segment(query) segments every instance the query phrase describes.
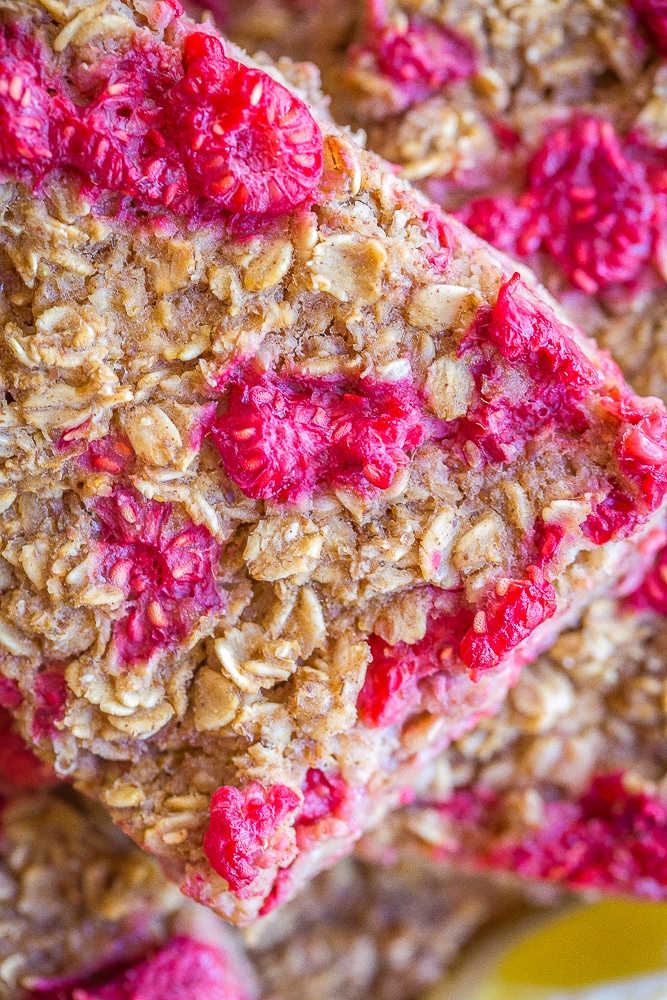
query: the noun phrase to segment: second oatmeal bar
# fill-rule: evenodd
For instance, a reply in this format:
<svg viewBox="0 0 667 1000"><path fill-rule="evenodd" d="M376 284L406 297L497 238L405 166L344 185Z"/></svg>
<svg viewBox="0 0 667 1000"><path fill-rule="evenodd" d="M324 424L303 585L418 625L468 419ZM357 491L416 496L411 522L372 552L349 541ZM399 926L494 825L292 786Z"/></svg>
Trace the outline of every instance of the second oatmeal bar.
<svg viewBox="0 0 667 1000"><path fill-rule="evenodd" d="M586 892L629 895L667 901L667 552L665 548L639 588L627 600L599 600L590 606L577 628L564 632L551 649L526 669L498 715L485 721L446 752L418 791L416 803L393 815L364 845L368 857L395 861L397 856L426 855L443 867L504 873L534 884L549 883Z"/></svg>
<svg viewBox="0 0 667 1000"><path fill-rule="evenodd" d="M2 426L1 701L39 753L105 807L187 893L238 923L248 923L286 899L409 794L415 775L434 755L500 706L524 663L534 658L591 600L639 570L660 540L667 472L664 405L632 395L613 362L557 313L533 280L403 183L381 159L361 151L320 112L313 69L255 64L208 27L198 27L172 2L71 6L26 0L1 7L0 78L2 225L0 230Z"/></svg>

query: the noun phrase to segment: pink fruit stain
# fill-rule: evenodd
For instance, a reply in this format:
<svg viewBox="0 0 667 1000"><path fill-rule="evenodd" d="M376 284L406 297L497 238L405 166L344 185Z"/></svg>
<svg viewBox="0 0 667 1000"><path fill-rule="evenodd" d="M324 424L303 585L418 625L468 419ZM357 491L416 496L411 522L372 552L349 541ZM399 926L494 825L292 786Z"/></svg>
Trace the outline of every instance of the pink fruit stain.
<svg viewBox="0 0 667 1000"><path fill-rule="evenodd" d="M34 695L35 703L31 726L32 737L37 741L54 735L56 731L56 723L62 719L65 711L67 696L67 686L63 672L64 666L59 669L47 669L38 674L35 680L35 690Z"/></svg>
<svg viewBox="0 0 667 1000"><path fill-rule="evenodd" d="M452 829L447 835L448 846L443 848L443 857L456 858L481 868L507 870L531 880L545 880L574 888L624 893L655 899L667 899L667 800L640 790L632 790L620 772L596 774L583 794L571 799L559 798L546 802L544 819L536 830L519 839L502 831L507 819L501 797L493 790L480 786L458 790L446 801L426 804L451 819Z"/></svg>
<svg viewBox="0 0 667 1000"><path fill-rule="evenodd" d="M112 433L104 437L90 442L84 454L80 456L79 461L80 465L89 472L104 473L115 476L121 476L130 471L135 461L136 456L134 450L125 435L117 433Z"/></svg>
<svg viewBox="0 0 667 1000"><path fill-rule="evenodd" d="M51 786L60 783L52 769L44 762L37 758L19 734L14 730L12 716L5 707L0 707L0 740L2 748L0 755L0 784L5 791L25 790Z"/></svg>
<svg viewBox="0 0 667 1000"><path fill-rule="evenodd" d="M630 6L635 13L648 39L663 58L667 55L667 0L629 0Z"/></svg>

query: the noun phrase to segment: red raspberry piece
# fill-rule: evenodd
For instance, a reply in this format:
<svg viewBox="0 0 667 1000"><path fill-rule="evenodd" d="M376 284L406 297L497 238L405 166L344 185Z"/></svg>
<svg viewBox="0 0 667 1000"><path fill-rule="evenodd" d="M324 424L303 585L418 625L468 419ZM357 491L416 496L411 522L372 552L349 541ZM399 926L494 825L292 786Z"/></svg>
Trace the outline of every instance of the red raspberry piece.
<svg viewBox="0 0 667 1000"><path fill-rule="evenodd" d="M474 45L469 39L452 29L434 20L416 16L409 18L404 27L388 23L385 0L370 0L366 46L352 46L348 55L352 61L364 63L371 58L378 72L396 84L401 97L399 110L409 107L436 92L446 83L471 77L477 71L478 59Z"/></svg>
<svg viewBox="0 0 667 1000"><path fill-rule="evenodd" d="M579 348L574 345L556 316L535 298L516 273L500 290L494 307L481 307L459 349L460 354L466 354L477 388L476 398L465 415L451 428L464 438L474 441L487 461L498 463L514 458L525 448L526 442L553 428L567 428L569 434L586 432L590 420L578 401L601 382L601 377ZM507 380L507 364L500 362L498 355L510 362L517 371L518 380Z"/></svg>
<svg viewBox="0 0 667 1000"><path fill-rule="evenodd" d="M474 199L456 213L457 217L476 234L494 246L510 254L517 254L517 239L527 226L531 213L529 209L519 204L509 195Z"/></svg>
<svg viewBox="0 0 667 1000"><path fill-rule="evenodd" d="M0 28L0 168L31 182L39 182L51 170L59 167L77 171L89 196L98 197L107 191L121 196L121 209L166 208L193 218L220 214L221 209L244 214L280 214L314 195L323 169L323 139L319 128L305 104L268 75L227 58L219 37L195 31L185 38L182 62L177 50L137 37L125 54L102 57L93 67L74 66L65 86L77 90L77 103L65 94L62 81L48 74L46 57L37 42L9 29ZM118 212L118 205L105 203L106 211ZM172 0L168 3L178 15L180 4Z"/></svg>
<svg viewBox="0 0 667 1000"><path fill-rule="evenodd" d="M644 29L648 38L653 44L660 55L666 58L667 54L667 0L629 0L630 6L635 12L641 25Z"/></svg>
<svg viewBox="0 0 667 1000"><path fill-rule="evenodd" d="M279 870L270 891L267 895L258 913L260 917L266 915L289 900L293 891L293 874L291 866ZM2 807L2 803L0 799L0 810Z"/></svg>
<svg viewBox="0 0 667 1000"><path fill-rule="evenodd" d="M635 524L637 519L636 501L625 492L617 487L612 487L607 497L597 504L582 524L582 530L585 536L598 545L604 544L614 537L622 537L629 532Z"/></svg>
<svg viewBox="0 0 667 1000"><path fill-rule="evenodd" d="M638 495L632 496L626 491L613 484L607 497L595 507L582 526L583 532L597 544L602 544L614 535L620 537L627 535L636 524L640 515L655 510L659 505L664 494L665 476L664 462L667 455L667 424L665 416L660 407L637 406L637 399L629 394L621 400L606 398L602 401L606 410L619 421L626 423L626 429L618 435L616 450L619 465L624 474L636 483Z"/></svg>
<svg viewBox="0 0 667 1000"><path fill-rule="evenodd" d="M185 38L184 51L185 78L171 90L170 105L176 135L184 154L189 174L195 178L204 194L230 211L258 214L280 214L313 196L323 170L323 141L320 129L304 103L265 73L242 65L226 56L222 42L213 35L196 32Z"/></svg>
<svg viewBox="0 0 667 1000"><path fill-rule="evenodd" d="M46 670L38 675L35 681L35 707L31 725L32 737L37 741L46 736L52 736L56 730L55 725L64 715L67 693L67 686L62 669Z"/></svg>
<svg viewBox="0 0 667 1000"><path fill-rule="evenodd" d="M175 936L159 949L128 965L116 966L95 973L77 982L69 981L57 983L52 980L41 980L25 1000L206 1000L247 1000L249 994L241 987L236 974L222 951L210 945L182 936Z"/></svg>
<svg viewBox="0 0 667 1000"><path fill-rule="evenodd" d="M69 118L59 132L60 160L81 172L92 191L98 188L136 197L149 204L169 206L186 196L189 183L178 150L166 141L160 130L164 128L164 99L183 72L175 53L164 46L138 44L108 66L107 74L93 99Z"/></svg>
<svg viewBox="0 0 667 1000"><path fill-rule="evenodd" d="M319 769L309 768L302 789L304 799L302 807L297 818L297 826L308 826L316 823L323 818L331 816L341 817L346 813L349 802L349 785L338 775L326 774Z"/></svg>
<svg viewBox="0 0 667 1000"><path fill-rule="evenodd" d="M424 255L429 264L437 270L444 271L451 258L452 249L456 242L451 230L451 225L440 208L435 204L424 210L423 219L427 233L438 245L440 249L425 248Z"/></svg>
<svg viewBox="0 0 667 1000"><path fill-rule="evenodd" d="M547 809L547 820L543 828L517 845L504 845L491 853L490 862L530 879L541 878L583 888L620 890L654 899L667 899L667 801L642 792L628 791L621 773L597 775L588 789L575 804L555 803Z"/></svg>
<svg viewBox="0 0 667 1000"><path fill-rule="evenodd" d="M639 587L629 598L631 605L640 608L648 608L660 614L667 615L667 546L659 552L653 565Z"/></svg>
<svg viewBox="0 0 667 1000"><path fill-rule="evenodd" d="M484 610L476 613L472 625L465 634L459 648L461 659L470 667L473 680L479 672L495 667L502 659L525 639L543 622L554 614L557 608L556 595L552 585L545 580L540 570L535 566L528 566L526 580L507 580L496 586L496 594Z"/></svg>
<svg viewBox="0 0 667 1000"><path fill-rule="evenodd" d="M3 706L0 710L0 740L2 748L0 755L0 784L3 788L18 789L33 789L57 784L58 780L51 768L35 756L21 737L13 728L13 719Z"/></svg>
<svg viewBox="0 0 667 1000"><path fill-rule="evenodd" d="M357 700L357 707L360 719L368 726L374 728L400 724L414 709L418 694L419 681L438 673L451 671L455 661L457 649L472 619L473 613L466 608L455 613L439 612L429 617L427 632L423 639L413 644L401 642L391 646L377 636L370 636L371 661L368 666L364 683Z"/></svg>
<svg viewBox="0 0 667 1000"><path fill-rule="evenodd" d="M519 274L515 273L510 280L501 286L496 302L492 308L490 321L486 331L486 338L497 346L502 356L512 362L523 362L529 364L537 380L546 376L564 385L572 396L583 396L592 388L601 384L602 378L596 369L579 348L563 335L563 328L555 316L533 297L521 280Z"/></svg>
<svg viewBox="0 0 667 1000"><path fill-rule="evenodd" d="M58 102L47 90L51 85L36 44L33 40L3 26L0 30L0 167L23 176L27 167L38 180L51 168L54 158L50 130L54 117L54 107Z"/></svg>
<svg viewBox="0 0 667 1000"><path fill-rule="evenodd" d="M212 866L228 883L234 893L249 886L256 878L260 870L279 864L283 867L294 859L295 849L289 835L290 825L284 822L287 816L302 803L297 793L279 782L266 789L257 782L252 782L243 790L230 786L219 787L212 797L210 807L210 823L203 842L205 853Z"/></svg>
<svg viewBox="0 0 667 1000"><path fill-rule="evenodd" d="M652 221L656 208L643 166L627 158L610 123L591 116L577 118L548 137L529 166L529 193L521 200L545 220L543 235L544 244L574 285L591 294L612 284L634 281L650 259L653 245Z"/></svg>
<svg viewBox="0 0 667 1000"><path fill-rule="evenodd" d="M115 433L91 442L86 451L79 459L80 464L87 470L92 472L107 473L111 475L121 475L129 471L135 461L135 453L128 439L124 435Z"/></svg>
<svg viewBox="0 0 667 1000"><path fill-rule="evenodd" d="M651 410L645 405L641 410L635 406L633 399L629 398L608 406L608 410L626 421L629 425L617 443L616 451L620 467L627 476L636 482L640 489L642 509L655 510L660 503L664 494L665 478L665 462L667 458L667 418L660 406Z"/></svg>
<svg viewBox="0 0 667 1000"><path fill-rule="evenodd" d="M15 680L0 676L0 708L13 710L19 707L23 701L23 697L20 691L18 684Z"/></svg>
<svg viewBox="0 0 667 1000"><path fill-rule="evenodd" d="M172 505L147 500L131 488L117 485L110 497L96 500L95 511L102 524L101 571L104 579L125 592L129 613L114 626L115 646L122 661L127 664L148 658L161 648L168 648L185 639L194 625L204 614L221 607L221 599L216 586L214 572L220 556L220 547L206 527L192 524L175 534L167 529Z"/></svg>
<svg viewBox="0 0 667 1000"><path fill-rule="evenodd" d="M268 373L231 386L227 413L213 422L212 435L227 473L245 494L256 499L294 499L324 483L346 484L362 491L370 486L386 490L398 470L409 463L407 454L422 443L426 433L421 421L421 409L412 387L405 383L380 383L364 380L351 385L333 377L292 379Z"/></svg>

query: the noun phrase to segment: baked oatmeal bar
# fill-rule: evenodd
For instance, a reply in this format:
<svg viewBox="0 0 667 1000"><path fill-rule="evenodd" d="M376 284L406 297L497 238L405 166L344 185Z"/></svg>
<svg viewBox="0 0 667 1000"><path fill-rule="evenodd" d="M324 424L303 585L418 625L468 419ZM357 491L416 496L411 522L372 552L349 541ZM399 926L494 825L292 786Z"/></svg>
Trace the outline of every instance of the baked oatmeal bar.
<svg viewBox="0 0 667 1000"><path fill-rule="evenodd" d="M442 975L462 946L489 921L526 908L517 892L477 880L431 872L425 863L405 862L388 870L348 859L315 880L308 893L280 912L276 919L256 926L246 941L207 910L183 898L151 859L115 828L101 810L68 790L29 792L15 788L0 813L0 999L19 1000L173 1000L293 1000L408 1000Z"/></svg>
<svg viewBox="0 0 667 1000"><path fill-rule="evenodd" d="M150 858L113 826L102 810L63 786L57 793L43 790L52 780L47 769L5 725L7 712L1 721L0 790L0 1000L82 1000L80 989L92 1000L118 1000L128 983L149 992L145 1000L171 1000L175 984L182 1000L383 1000L410 1000L445 973L461 949L492 921L527 911L527 902L517 890L493 882L434 870L419 857L383 867L348 857L312 881L307 892L241 936L197 904L185 900ZM165 976L173 991L162 994Z"/></svg>
<svg viewBox="0 0 667 1000"><path fill-rule="evenodd" d="M187 20L175 0L103 0L76 6L63 0L4 0L0 41L0 162L4 175L0 232L2 425L1 698L27 741L65 777L105 804L117 821L191 895L237 923L248 923L284 900L408 795L415 774L442 749L500 706L519 671L596 597L641 566L661 539L667 466L666 412L659 400L634 397L611 360L557 314L532 279L413 191L381 160L360 150L321 113L313 69L253 63L213 31Z"/></svg>
<svg viewBox="0 0 667 1000"><path fill-rule="evenodd" d="M549 652L525 669L499 715L481 724L440 759L415 805L392 817L365 847L370 856L388 859L417 850L456 867L508 872L535 883L546 881L575 889L667 900L667 553L665 549L641 587L627 601L600 600L591 605L578 628L563 633Z"/></svg>
<svg viewBox="0 0 667 1000"><path fill-rule="evenodd" d="M399 164L403 173L487 240L528 262L584 329L611 350L635 388L667 398L667 285L665 199L667 180L667 7L653 0L529 0L490 2L471 0L226 0L226 21L231 35L254 49L261 47L316 60L323 68L326 87L333 95L334 117L366 129L369 147Z"/></svg>

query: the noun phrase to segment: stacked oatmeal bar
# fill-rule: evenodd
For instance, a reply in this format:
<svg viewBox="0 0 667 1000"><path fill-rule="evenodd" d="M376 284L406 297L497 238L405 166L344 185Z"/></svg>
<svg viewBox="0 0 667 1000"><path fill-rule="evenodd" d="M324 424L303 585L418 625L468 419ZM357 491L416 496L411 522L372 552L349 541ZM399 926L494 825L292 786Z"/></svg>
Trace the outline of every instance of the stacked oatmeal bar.
<svg viewBox="0 0 667 1000"><path fill-rule="evenodd" d="M256 929L246 941L208 911L184 899L160 871L158 865L115 828L101 810L69 790L29 790L13 786L3 804L0 846L0 927L0 997L15 1000L164 1000L177 996L186 1000L289 1000L297 995L308 1000L390 1000L411 997L439 976L473 932L493 918L524 906L517 892L490 887L471 879L429 875L423 865L408 861L391 869L371 868L349 860L315 880L311 893L286 908L278 921Z"/></svg>
<svg viewBox="0 0 667 1000"><path fill-rule="evenodd" d="M663 551L641 587L626 601L600 600L591 605L577 628L564 632L549 651L525 669L499 714L483 722L441 757L419 789L415 803L388 819L363 845L366 855L377 861L423 853L437 863L465 869L505 872L535 883L554 883L569 889L629 895L667 901L667 551Z"/></svg>
<svg viewBox="0 0 667 1000"><path fill-rule="evenodd" d="M26 740L57 772L98 800L184 891L236 923L248 923L283 901L412 793L416 776L441 750L499 709L521 670L596 598L633 585L662 539L667 468L664 405L632 394L614 363L563 317L526 269L518 268L410 188L383 160L363 151L323 113L312 70L249 60L208 25L197 26L171 1L74 5L60 0L17 0L2 7L0 113L2 325L2 592L0 603L2 702Z"/></svg>
<svg viewBox="0 0 667 1000"><path fill-rule="evenodd" d="M371 149L400 165L402 173L495 246L527 262L585 330L610 349L637 390L667 396L666 332L665 205L667 154L667 9L655 0L555 0L489 4L480 0L322 0L304 6L296 0L226 0L225 22L232 36L249 45L315 59L322 67L337 119L365 129Z"/></svg>

